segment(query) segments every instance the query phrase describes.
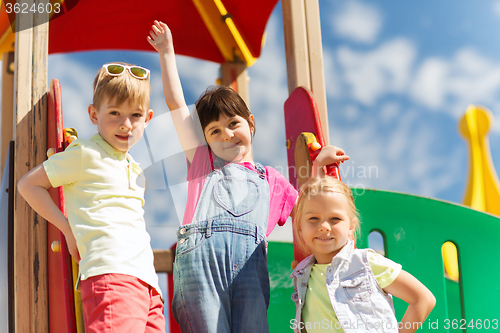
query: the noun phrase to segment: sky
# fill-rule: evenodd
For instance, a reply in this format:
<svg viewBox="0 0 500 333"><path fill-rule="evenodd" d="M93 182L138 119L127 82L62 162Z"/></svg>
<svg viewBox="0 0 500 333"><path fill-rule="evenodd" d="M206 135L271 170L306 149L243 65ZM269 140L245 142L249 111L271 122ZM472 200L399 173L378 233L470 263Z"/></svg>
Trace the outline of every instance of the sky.
<svg viewBox="0 0 500 333"><path fill-rule="evenodd" d="M341 166L342 179L351 186L402 192L460 203L463 198L467 179L468 157L467 145L458 132L458 122L469 104L485 105L498 118L500 108L500 0L475 1L465 0L415 1L319 0L330 136L330 143L344 149L352 159ZM181 221L186 197L185 161L164 100L158 56L155 52L104 51L49 55L49 77L61 80L65 127L76 127L81 138L89 138L96 130L88 118L87 108L92 98L92 82L96 72L104 62L121 61L138 64L150 69L152 87L151 106L156 114L146 131L150 151L144 139L130 152L146 171L148 182L145 208L147 225L154 248L167 248L175 241L175 230ZM262 164L272 166L287 176L283 105L288 95L281 6L279 2L267 24L265 45L260 58L249 70L250 109L256 118L256 135L254 141L254 159ZM218 64L177 55L177 63L187 103L191 106L207 87L214 84L219 74ZM500 120L496 121L489 135L494 166L500 166ZM290 229L279 227L274 239L290 239Z"/></svg>
<svg viewBox="0 0 500 333"><path fill-rule="evenodd" d="M470 103L488 107L497 119L488 134L493 164L500 170L500 9L500 0L424 0L412 1L390 0L319 0L329 123L330 143L344 149L352 159L341 166L342 179L353 187L395 191L459 203L463 200L469 165L467 145L458 132L458 122ZM175 241L175 232L181 221L187 194L186 165L163 95L158 54L152 52L106 51L49 55L49 79L56 78L61 81L64 113L64 126L77 128L80 138L89 138L97 131L88 118L87 109L92 100L92 82L97 71L104 63L120 61L141 65L150 69L152 89L151 106L156 114L147 129L145 137L130 152L146 172L148 187L146 193L145 218L153 249L168 249ZM278 3L267 25L265 45L257 62L249 70L250 109L256 118L256 135L254 141L254 161L272 166L287 176L283 105L288 96L281 3ZM177 62L188 106L192 105L207 87L216 83L220 65L178 55ZM291 222L283 227L276 227L269 240L291 241ZM160 287L166 292L166 279L160 276Z"/></svg>

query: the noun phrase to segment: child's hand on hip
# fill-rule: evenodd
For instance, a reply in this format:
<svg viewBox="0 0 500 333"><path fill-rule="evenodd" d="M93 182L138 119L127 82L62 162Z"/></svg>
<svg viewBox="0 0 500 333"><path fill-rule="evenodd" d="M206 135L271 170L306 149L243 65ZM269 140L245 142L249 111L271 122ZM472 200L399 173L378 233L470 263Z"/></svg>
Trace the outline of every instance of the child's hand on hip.
<svg viewBox="0 0 500 333"><path fill-rule="evenodd" d="M312 176L324 175L323 166L334 164L339 165L345 161L349 160L350 158L343 150L337 147L333 146L324 146L316 158L313 164L312 171Z"/></svg>
<svg viewBox="0 0 500 333"><path fill-rule="evenodd" d="M77 263L81 260L77 246L77 243L73 233L70 232L69 234L65 235L66 242L67 244L68 250L71 255Z"/></svg>
<svg viewBox="0 0 500 333"><path fill-rule="evenodd" d="M150 36L147 36L147 40L153 47L156 51L160 53L165 52L173 52L173 40L171 32L168 26L164 23L160 21L155 20L150 32Z"/></svg>

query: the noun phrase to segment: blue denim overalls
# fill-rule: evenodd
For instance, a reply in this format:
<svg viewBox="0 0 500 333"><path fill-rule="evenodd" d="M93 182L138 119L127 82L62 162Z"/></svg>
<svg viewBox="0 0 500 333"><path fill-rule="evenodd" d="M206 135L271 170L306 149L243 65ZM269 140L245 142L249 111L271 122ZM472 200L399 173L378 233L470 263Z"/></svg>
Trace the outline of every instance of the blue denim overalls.
<svg viewBox="0 0 500 333"><path fill-rule="evenodd" d="M267 311L269 304L270 293L267 263L267 241L266 234L270 200L270 192L264 169L260 164L256 165L257 173L241 165L230 163L220 169L216 169L208 175L194 214L193 223L181 226L177 232L177 244L174 268L174 291L172 311L183 332L204 333L247 332L268 333Z"/></svg>

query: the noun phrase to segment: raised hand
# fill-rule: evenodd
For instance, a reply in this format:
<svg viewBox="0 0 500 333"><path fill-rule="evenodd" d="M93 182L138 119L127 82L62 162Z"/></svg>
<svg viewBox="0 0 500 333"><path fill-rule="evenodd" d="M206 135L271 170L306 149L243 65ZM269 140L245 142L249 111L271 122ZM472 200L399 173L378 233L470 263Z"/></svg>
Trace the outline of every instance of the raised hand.
<svg viewBox="0 0 500 333"><path fill-rule="evenodd" d="M173 52L173 40L171 32L168 26L164 23L160 21L155 20L150 32L150 34L147 38L148 42L152 45L155 50L160 53L165 52Z"/></svg>
<svg viewBox="0 0 500 333"><path fill-rule="evenodd" d="M313 164L312 172L312 176L316 176L318 175L323 176L324 172L323 171L323 166L329 165L331 164L335 164L339 165L345 161L349 160L350 157L341 149L337 147L333 146L324 146L316 158Z"/></svg>

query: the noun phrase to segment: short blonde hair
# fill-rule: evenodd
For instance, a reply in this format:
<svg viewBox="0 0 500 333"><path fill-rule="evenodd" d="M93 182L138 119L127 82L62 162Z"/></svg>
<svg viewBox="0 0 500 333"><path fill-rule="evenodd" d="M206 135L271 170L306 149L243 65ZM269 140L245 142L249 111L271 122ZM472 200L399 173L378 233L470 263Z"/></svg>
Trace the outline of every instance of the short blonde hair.
<svg viewBox="0 0 500 333"><path fill-rule="evenodd" d="M297 240L300 250L304 253L311 254L311 251L305 243L301 236L301 227L304 204L305 201L316 195L320 195L328 193L339 193L344 196L348 204L348 215L351 221L351 226L353 230L353 235L355 239L359 233L359 214L355 206L353 195L351 189L344 183L333 177L325 176L327 177L314 177L310 179L301 187L296 205L295 219L293 225L294 238Z"/></svg>
<svg viewBox="0 0 500 333"><path fill-rule="evenodd" d="M149 80L143 79L138 79L132 76L128 70L125 70L123 74L115 76L109 75L104 67L101 67L97 73L93 85L94 90L93 101L93 105L98 110L105 97L113 101L114 101L119 105L128 100L130 104L137 104L146 108L144 109L149 111L150 101L151 88ZM132 65L122 62L115 62L118 64L128 66Z"/></svg>

